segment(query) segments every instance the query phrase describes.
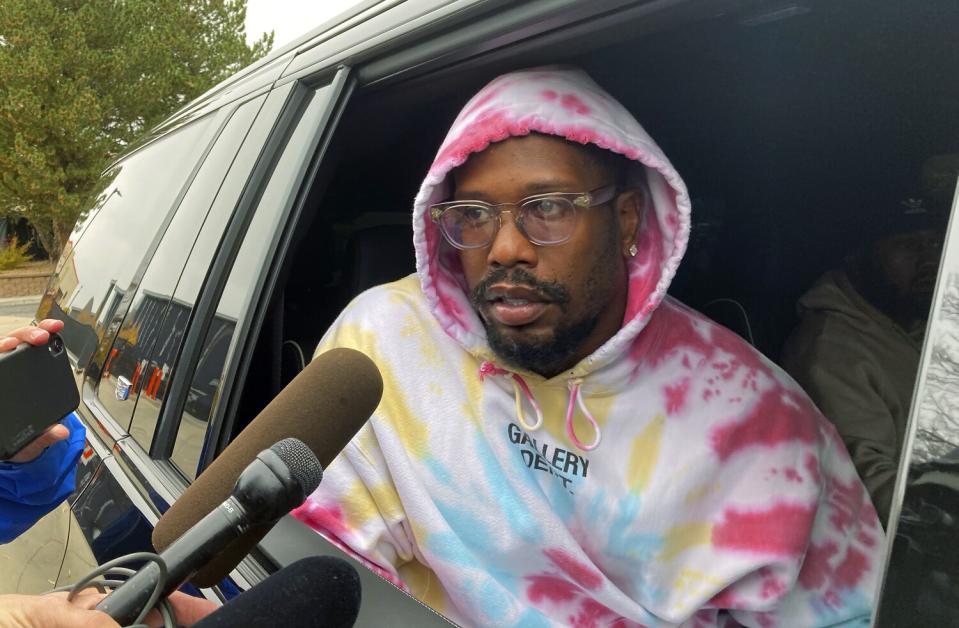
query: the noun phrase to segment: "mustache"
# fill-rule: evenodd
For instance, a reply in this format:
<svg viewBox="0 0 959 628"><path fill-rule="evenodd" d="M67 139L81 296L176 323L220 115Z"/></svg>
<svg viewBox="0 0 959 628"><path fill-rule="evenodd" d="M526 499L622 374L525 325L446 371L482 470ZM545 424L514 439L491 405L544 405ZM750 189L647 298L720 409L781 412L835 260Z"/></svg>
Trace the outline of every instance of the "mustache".
<svg viewBox="0 0 959 628"><path fill-rule="evenodd" d="M487 295L492 286L499 283L506 283L527 288L545 297L550 301L560 305L565 305L572 299L568 289L558 282L545 282L539 280L523 268L498 268L489 272L473 289L470 294L470 300L476 308L489 300Z"/></svg>

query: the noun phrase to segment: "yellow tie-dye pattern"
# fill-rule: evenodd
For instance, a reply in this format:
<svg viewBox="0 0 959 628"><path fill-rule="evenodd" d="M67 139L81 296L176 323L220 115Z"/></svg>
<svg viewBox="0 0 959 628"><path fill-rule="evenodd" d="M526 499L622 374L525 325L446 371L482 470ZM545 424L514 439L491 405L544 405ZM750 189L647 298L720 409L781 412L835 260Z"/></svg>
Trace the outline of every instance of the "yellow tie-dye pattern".
<svg viewBox="0 0 959 628"><path fill-rule="evenodd" d="M352 482L348 490L340 496L341 506L344 522L348 527L358 529L372 519L381 517L375 499L366 486L359 480Z"/></svg>
<svg viewBox="0 0 959 628"><path fill-rule="evenodd" d="M391 290L389 298L391 302L396 303L404 302L411 298L416 301L421 300L423 296L420 282L418 277L415 273L409 275L390 284L388 284Z"/></svg>
<svg viewBox="0 0 959 628"><path fill-rule="evenodd" d="M466 393L465 401L461 407L462 414L473 424L478 426L480 424L483 402L482 384L479 377L479 362L467 354L462 361L459 377L466 387L465 395Z"/></svg>
<svg viewBox="0 0 959 628"><path fill-rule="evenodd" d="M679 613L687 611L692 603L698 603L715 595L728 582L721 578L713 576L699 570L684 568L679 573L672 586L673 591L676 595L672 601L672 612Z"/></svg>
<svg viewBox="0 0 959 628"><path fill-rule="evenodd" d="M628 465L628 476L631 488L635 492L643 492L648 486L658 462L665 418L663 414L657 414L636 438L634 442Z"/></svg>
<svg viewBox="0 0 959 628"><path fill-rule="evenodd" d="M434 610L442 614L447 611L448 601L448 596L441 582L430 568L415 560L414 560L399 567L398 572L400 579L410 588L410 594Z"/></svg>
<svg viewBox="0 0 959 628"><path fill-rule="evenodd" d="M399 328L399 335L406 339L415 338L419 349L418 353L410 356L410 358L418 360L422 369L427 373L442 373L445 366L445 358L440 349L428 334L423 333L423 321L412 314L407 314Z"/></svg>
<svg viewBox="0 0 959 628"><path fill-rule="evenodd" d="M691 505L703 499L709 495L720 491L721 487L718 483L712 482L708 482L695 487L688 492L684 499L684 503L687 505Z"/></svg>
<svg viewBox="0 0 959 628"><path fill-rule="evenodd" d="M394 486L390 483L384 482L370 488L370 493L376 506L384 519L394 521L402 519L405 514L397 494Z"/></svg>
<svg viewBox="0 0 959 628"><path fill-rule="evenodd" d="M405 450L422 459L428 452L428 423L424 420L420 419L411 412L402 387L397 379L389 362L379 355L376 333L356 323L344 322L339 325L336 334L332 337L327 337L318 349L317 354L329 347L344 347L356 349L364 353L372 359L379 369L383 382L384 394L375 414L395 431L403 444Z"/></svg>
<svg viewBox="0 0 959 628"><path fill-rule="evenodd" d="M663 547L657 557L658 561L669 561L693 546L706 544L711 541L712 525L708 523L690 523L672 527L665 533Z"/></svg>

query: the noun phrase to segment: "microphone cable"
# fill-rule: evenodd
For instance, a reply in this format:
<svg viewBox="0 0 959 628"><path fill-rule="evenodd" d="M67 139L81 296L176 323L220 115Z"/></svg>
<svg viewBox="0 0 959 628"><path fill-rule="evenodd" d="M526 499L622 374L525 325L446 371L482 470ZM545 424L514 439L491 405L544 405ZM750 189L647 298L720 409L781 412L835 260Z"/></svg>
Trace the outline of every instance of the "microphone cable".
<svg viewBox="0 0 959 628"><path fill-rule="evenodd" d="M167 599L159 599L167 580L168 569L165 561L159 554L147 552L136 552L108 561L89 573L75 584L58 587L46 593L69 592L67 599L69 603L82 591L89 588L95 588L102 594L122 586L126 581L115 577L129 577L135 574L136 570L121 566L133 562L152 562L157 564L160 572L152 594L133 623L123 628L148 628L148 624L142 623L149 612L156 607L160 612L164 628L177 628L176 611ZM106 579L96 580L102 576Z"/></svg>

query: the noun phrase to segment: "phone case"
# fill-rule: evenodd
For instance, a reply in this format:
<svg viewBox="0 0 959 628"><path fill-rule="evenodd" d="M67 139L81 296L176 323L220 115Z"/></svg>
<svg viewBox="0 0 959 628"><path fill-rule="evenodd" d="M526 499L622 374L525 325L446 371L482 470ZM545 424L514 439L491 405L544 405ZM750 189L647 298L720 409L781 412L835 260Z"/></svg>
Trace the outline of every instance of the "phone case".
<svg viewBox="0 0 959 628"><path fill-rule="evenodd" d="M62 338L56 334L52 334L49 343L36 347L25 343L10 352L0 354L0 460L8 459L48 428L62 419L79 406L79 395Z"/></svg>

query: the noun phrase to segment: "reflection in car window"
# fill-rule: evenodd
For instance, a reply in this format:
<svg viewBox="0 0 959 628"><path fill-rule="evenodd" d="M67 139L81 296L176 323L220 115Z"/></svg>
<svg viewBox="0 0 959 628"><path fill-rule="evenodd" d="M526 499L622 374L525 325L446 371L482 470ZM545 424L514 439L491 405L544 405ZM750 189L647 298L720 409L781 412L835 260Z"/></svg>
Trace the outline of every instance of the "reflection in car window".
<svg viewBox="0 0 959 628"><path fill-rule="evenodd" d="M253 102L262 107L257 118L263 122L255 124L249 132L217 194L216 198L196 241L174 291L171 307L182 305L188 316L172 327L176 336L175 351L178 352L185 333L187 321L193 310L223 234L256 161L286 98L289 90L279 90L263 102L265 96ZM219 385L219 371L223 363L223 355L235 321L218 316L212 324L188 390L182 417L170 417L171 421L179 421L177 438L170 456L171 460L186 477L193 479L196 475L198 457L203 445L212 397ZM157 404L138 403L130 433L143 429L152 437L157 420Z"/></svg>
<svg viewBox="0 0 959 628"><path fill-rule="evenodd" d="M171 457L181 470L193 477L199 460L202 431L220 403L220 384L230 380L229 371L236 366L233 357L237 352L236 328L249 322L258 286L264 278L267 257L275 244L274 236L292 202L314 146L319 116L329 108L329 88L323 88L314 93L275 168L259 202L218 304L213 324L207 334L202 355L188 392L187 407L179 428Z"/></svg>
<svg viewBox="0 0 959 628"><path fill-rule="evenodd" d="M955 542L959 527L959 240L953 207L953 218L924 349L910 428L912 438L905 442L912 447L904 453L903 472L895 494L901 501L893 500L890 528L892 543L884 589L877 617L877 626L959 626L959 551ZM950 188L955 189L955 177Z"/></svg>
<svg viewBox="0 0 959 628"><path fill-rule="evenodd" d="M142 263L152 250L158 234L169 217L174 202L216 129L211 116L205 116L142 148L110 169L103 177L101 190L85 219L79 222L65 248L57 278L57 290L52 303L45 300L41 314L65 318L66 326L63 332L68 348L81 365L86 364L104 337L104 333Z"/></svg>
<svg viewBox="0 0 959 628"><path fill-rule="evenodd" d="M258 100L242 106L235 112L205 159L165 233L138 287L129 309L106 357L97 394L102 405L125 427L133 415L135 405L138 419L130 424L130 432L139 444L149 451L159 408L166 393L169 377L190 312L190 304L174 300L172 296L187 258L225 174L256 112Z"/></svg>

